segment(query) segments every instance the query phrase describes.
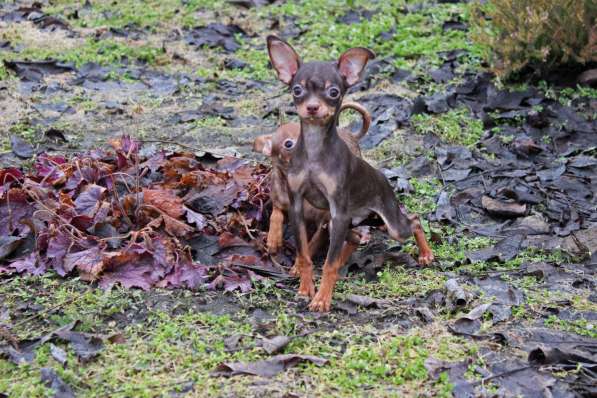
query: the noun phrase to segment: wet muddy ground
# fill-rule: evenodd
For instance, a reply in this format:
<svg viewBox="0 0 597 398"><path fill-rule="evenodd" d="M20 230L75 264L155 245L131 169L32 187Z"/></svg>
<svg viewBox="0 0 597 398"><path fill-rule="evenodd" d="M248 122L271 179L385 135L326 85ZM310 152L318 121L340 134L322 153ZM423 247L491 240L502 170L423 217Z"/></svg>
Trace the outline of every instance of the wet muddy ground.
<svg viewBox="0 0 597 398"><path fill-rule="evenodd" d="M106 1L7 2L0 5L0 166L18 168L27 179L39 178L49 156L70 160L78 153L90 153L110 165L117 162L108 141L130 135L141 147L137 155L152 172L147 177L155 185L169 175L163 171L184 151L196 154L194 172L204 166L239 181L240 212L251 224L214 243L213 235L192 233L176 238L191 248L193 267L167 269L160 278L98 271L96 282L90 283L71 256L71 272L53 262L26 262L35 232L13 228L9 221L18 202L7 202L5 192L23 182L2 175L0 263L0 396L375 396L549 396L560 397L591 396L597 393L597 303L595 271L597 245L596 176L597 166L597 91L571 84L575 75L547 81L500 82L487 72L480 49L471 39L470 4L455 2L356 2L352 5L312 0L295 4L265 1L135 1L122 4ZM348 96L368 107L374 122L361 144L367 159L384 170L406 208L420 214L438 260L428 269L414 264L414 243L398 246L378 233L352 257L335 293L332 312L324 315L308 312L307 302L295 297L296 282L285 273L293 255L291 239L284 257L273 262L262 253L262 241L268 213L265 205L262 220L255 216L256 202L242 196L253 189L246 172L257 180L266 169L222 159L226 155L268 163L250 149L255 136L271 132L281 121L296 120L290 97L268 66L264 37L272 32L290 41L306 59L332 58L351 46L370 46L377 54L364 79ZM222 199L221 213L192 206L181 228L199 229L198 216L223 229L222 216L236 205L236 198ZM242 265L219 264L223 256L245 255Z"/></svg>

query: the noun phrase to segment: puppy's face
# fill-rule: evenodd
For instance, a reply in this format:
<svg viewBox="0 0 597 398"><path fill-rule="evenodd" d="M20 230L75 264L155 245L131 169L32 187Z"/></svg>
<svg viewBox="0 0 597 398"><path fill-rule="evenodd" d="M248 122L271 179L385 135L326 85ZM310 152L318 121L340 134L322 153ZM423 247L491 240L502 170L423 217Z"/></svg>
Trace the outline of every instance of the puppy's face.
<svg viewBox="0 0 597 398"><path fill-rule="evenodd" d="M286 167L291 160L298 137L300 133L300 125L297 123L288 123L280 126L274 134L270 134L258 136L254 141L253 146L253 151L261 153L272 158L272 160L277 160L276 165Z"/></svg>
<svg viewBox="0 0 597 398"><path fill-rule="evenodd" d="M342 103L342 99L347 89L358 82L369 59L373 59L375 55L369 50L365 48L353 48L348 50L341 55L337 62L311 62L303 64L298 55L289 44L274 36L268 36L267 40L269 56L272 64L277 73L280 80L289 86L294 102L297 107L298 113L303 123L326 124L333 118Z"/></svg>
<svg viewBox="0 0 597 398"><path fill-rule="evenodd" d="M312 62L301 66L289 84L294 103L296 106L300 118L316 124L324 124L330 121L340 107L342 100L347 88L346 84L334 63L325 62Z"/></svg>

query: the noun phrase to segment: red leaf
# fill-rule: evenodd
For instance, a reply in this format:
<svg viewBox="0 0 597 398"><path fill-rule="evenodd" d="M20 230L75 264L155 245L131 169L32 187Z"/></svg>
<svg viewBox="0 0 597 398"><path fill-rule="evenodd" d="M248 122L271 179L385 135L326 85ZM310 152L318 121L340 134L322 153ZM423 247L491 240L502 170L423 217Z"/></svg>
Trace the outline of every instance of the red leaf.
<svg viewBox="0 0 597 398"><path fill-rule="evenodd" d="M193 290L203 285L207 277L207 267L202 265L186 263L175 267L175 270L163 280L156 285L159 287L167 287L178 288L185 287Z"/></svg>
<svg viewBox="0 0 597 398"><path fill-rule="evenodd" d="M95 246L89 249L73 253L72 252L66 255L64 259L64 269L70 271L76 267L79 271L83 280L94 281L104 269L105 265L101 251L99 246Z"/></svg>
<svg viewBox="0 0 597 398"><path fill-rule="evenodd" d="M64 258L69 250L72 244L72 238L68 235L59 231L55 236L50 237L48 244L48 248L45 256L51 259L51 263L53 267L60 276L64 276L72 270L72 268L69 269L64 267Z"/></svg>
<svg viewBox="0 0 597 398"><path fill-rule="evenodd" d="M106 289L111 288L114 284L119 283L126 288L137 287L147 291L152 286L154 282L150 276L152 271L151 265L138 265L131 263L127 263L113 272L105 273L102 276L99 282L100 287Z"/></svg>
<svg viewBox="0 0 597 398"><path fill-rule="evenodd" d="M195 230L192 227L165 214L162 215L164 223L165 230L171 235L179 237L184 237L192 233Z"/></svg>
<svg viewBox="0 0 597 398"><path fill-rule="evenodd" d="M27 201L27 195L24 190L17 188L13 188L8 191L3 199L0 199L0 235L4 236L15 235L26 235L29 231L29 227L21 223L21 220L30 218L35 210Z"/></svg>
<svg viewBox="0 0 597 398"><path fill-rule="evenodd" d="M143 189L143 203L153 206L157 208L171 217L178 219L184 214L183 203L182 199L176 196L172 191L160 189Z"/></svg>
<svg viewBox="0 0 597 398"><path fill-rule="evenodd" d="M90 217L94 216L99 207L99 204L106 189L98 185L94 184L90 184L85 187L83 192L74 200L75 208L78 214L86 215Z"/></svg>
<svg viewBox="0 0 597 398"><path fill-rule="evenodd" d="M60 156L50 156L46 154L41 154L36 158L35 168L37 172L37 176L40 177L47 182L53 185L57 185L65 182L67 177L62 166L64 166L66 162L65 158Z"/></svg>
<svg viewBox="0 0 597 398"><path fill-rule="evenodd" d="M32 253L26 257L17 260L10 263L6 269L11 273L11 268L15 272L20 273L27 272L33 275L40 275L46 272L46 265L43 263L38 263L35 253ZM1 267L0 268L0 274L1 272Z"/></svg>

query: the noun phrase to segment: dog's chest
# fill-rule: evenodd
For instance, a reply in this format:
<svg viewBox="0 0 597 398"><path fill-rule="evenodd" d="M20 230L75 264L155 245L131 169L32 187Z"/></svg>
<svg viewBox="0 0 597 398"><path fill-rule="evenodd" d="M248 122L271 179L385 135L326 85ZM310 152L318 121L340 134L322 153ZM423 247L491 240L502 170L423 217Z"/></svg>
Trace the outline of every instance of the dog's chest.
<svg viewBox="0 0 597 398"><path fill-rule="evenodd" d="M313 205L318 208L328 208L329 199L333 196L337 189L337 184L334 178L317 167L311 167L307 166L296 173L289 173L288 180L290 190L297 192L302 192L305 198Z"/></svg>

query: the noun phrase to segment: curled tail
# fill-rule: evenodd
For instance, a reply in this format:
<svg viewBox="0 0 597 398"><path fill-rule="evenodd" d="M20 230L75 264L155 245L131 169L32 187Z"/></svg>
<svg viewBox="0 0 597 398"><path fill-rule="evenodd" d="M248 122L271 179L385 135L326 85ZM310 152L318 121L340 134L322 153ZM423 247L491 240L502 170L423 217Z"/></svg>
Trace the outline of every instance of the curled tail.
<svg viewBox="0 0 597 398"><path fill-rule="evenodd" d="M362 118L362 126L360 131L355 135L359 140L366 134L371 123L371 116L365 107L358 103L350 101L347 101L342 104L338 113L339 114L344 110L349 108L354 110L361 114Z"/></svg>

